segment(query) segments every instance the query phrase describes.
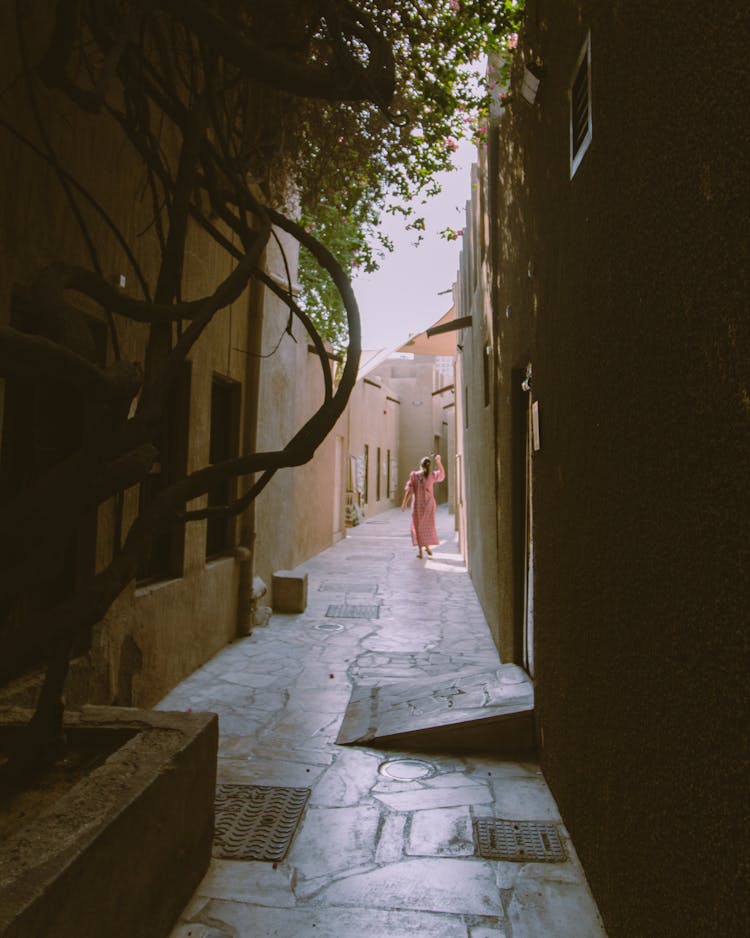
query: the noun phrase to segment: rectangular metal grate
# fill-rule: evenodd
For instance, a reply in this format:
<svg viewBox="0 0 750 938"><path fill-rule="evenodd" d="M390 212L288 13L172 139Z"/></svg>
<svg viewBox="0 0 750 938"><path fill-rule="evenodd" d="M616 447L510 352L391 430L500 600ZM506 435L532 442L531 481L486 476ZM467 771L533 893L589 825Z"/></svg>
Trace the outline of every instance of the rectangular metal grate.
<svg viewBox="0 0 750 938"><path fill-rule="evenodd" d="M345 555L343 559L345 563L380 562L394 560L395 554L391 551L373 551L371 552L355 552Z"/></svg>
<svg viewBox="0 0 750 938"><path fill-rule="evenodd" d="M378 586L377 581L351 582L347 583L339 581L323 582L319 588L320 591L333 592L376 593Z"/></svg>
<svg viewBox="0 0 750 938"><path fill-rule="evenodd" d="M524 862L562 862L566 860L566 853L555 824L551 822L512 820L493 818L478 818L475 822L475 838L478 852L481 857L492 860L504 860Z"/></svg>
<svg viewBox="0 0 750 938"><path fill-rule="evenodd" d="M379 618L379 605L352 605L345 604L341 605L329 605L326 613L326 617L341 618Z"/></svg>
<svg viewBox="0 0 750 938"><path fill-rule="evenodd" d="M212 854L216 857L240 860L278 861L284 858L298 825L311 790L306 788L281 788L262 786L228 784L218 786L215 803L215 830Z"/></svg>

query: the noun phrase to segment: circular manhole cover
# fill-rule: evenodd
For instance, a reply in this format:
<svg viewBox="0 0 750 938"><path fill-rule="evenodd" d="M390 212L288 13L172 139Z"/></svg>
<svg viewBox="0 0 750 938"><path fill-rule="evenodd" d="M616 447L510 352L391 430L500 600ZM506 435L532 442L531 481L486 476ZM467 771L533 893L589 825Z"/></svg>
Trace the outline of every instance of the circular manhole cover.
<svg viewBox="0 0 750 938"><path fill-rule="evenodd" d="M392 779L402 781L413 781L429 777L433 775L435 771L434 766L426 762L415 759L401 759L386 762L380 765L379 770L380 774Z"/></svg>
<svg viewBox="0 0 750 938"><path fill-rule="evenodd" d="M324 622L317 625L316 628L319 630L333 632L342 630L344 627L341 623Z"/></svg>

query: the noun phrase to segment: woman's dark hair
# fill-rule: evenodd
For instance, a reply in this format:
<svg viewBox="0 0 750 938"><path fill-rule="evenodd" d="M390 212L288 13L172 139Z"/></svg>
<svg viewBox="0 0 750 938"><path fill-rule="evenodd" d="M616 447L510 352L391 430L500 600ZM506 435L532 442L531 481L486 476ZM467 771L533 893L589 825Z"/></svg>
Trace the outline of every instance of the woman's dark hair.
<svg viewBox="0 0 750 938"><path fill-rule="evenodd" d="M429 474L431 466L431 458L426 456L421 460L420 465L425 476Z"/></svg>

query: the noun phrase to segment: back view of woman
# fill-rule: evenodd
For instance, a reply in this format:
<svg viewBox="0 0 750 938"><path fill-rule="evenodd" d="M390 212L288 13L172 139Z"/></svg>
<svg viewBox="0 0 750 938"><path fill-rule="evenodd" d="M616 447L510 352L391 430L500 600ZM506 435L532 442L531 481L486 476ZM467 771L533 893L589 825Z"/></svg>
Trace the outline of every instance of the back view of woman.
<svg viewBox="0 0 750 938"><path fill-rule="evenodd" d="M439 543L435 522L436 504L433 492L434 483L442 481L446 476L438 453L435 457L436 469L432 469L431 459L425 456L421 461L419 470L411 472L405 488L405 493L401 508L403 512L412 501L411 527L412 543L418 547L418 557L422 559L424 550L432 557L431 545Z"/></svg>

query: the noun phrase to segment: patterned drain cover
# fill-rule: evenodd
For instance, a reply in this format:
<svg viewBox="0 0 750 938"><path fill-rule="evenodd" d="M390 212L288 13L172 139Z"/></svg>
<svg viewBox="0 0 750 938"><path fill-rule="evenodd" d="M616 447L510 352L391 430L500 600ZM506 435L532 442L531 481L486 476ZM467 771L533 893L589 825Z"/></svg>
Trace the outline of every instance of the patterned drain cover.
<svg viewBox="0 0 750 938"><path fill-rule="evenodd" d="M480 818L475 821L476 840L479 854L483 858L493 860L559 862L566 861L566 853L555 824L550 822L508 820L493 818Z"/></svg>
<svg viewBox="0 0 750 938"><path fill-rule="evenodd" d="M398 760L392 760L382 763L379 767L379 773L389 778L400 781L413 781L425 778L429 778L435 774L435 768L430 764L421 760L415 759L400 759Z"/></svg>
<svg viewBox="0 0 750 938"><path fill-rule="evenodd" d="M345 604L341 605L329 605L326 613L326 617L341 618L379 618L379 605L352 605Z"/></svg>
<svg viewBox="0 0 750 938"><path fill-rule="evenodd" d="M230 784L217 787L214 843L212 852L215 857L243 860L277 861L285 857L311 790L306 788L282 788Z"/></svg>
<svg viewBox="0 0 750 938"><path fill-rule="evenodd" d="M344 626L339 623L323 622L316 625L315 629L330 632L334 632L343 630Z"/></svg>
<svg viewBox="0 0 750 938"><path fill-rule="evenodd" d="M379 585L374 581L367 581L365 582L354 582L350 583L338 582L324 582L319 588L320 591L341 592L375 593Z"/></svg>

